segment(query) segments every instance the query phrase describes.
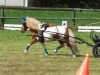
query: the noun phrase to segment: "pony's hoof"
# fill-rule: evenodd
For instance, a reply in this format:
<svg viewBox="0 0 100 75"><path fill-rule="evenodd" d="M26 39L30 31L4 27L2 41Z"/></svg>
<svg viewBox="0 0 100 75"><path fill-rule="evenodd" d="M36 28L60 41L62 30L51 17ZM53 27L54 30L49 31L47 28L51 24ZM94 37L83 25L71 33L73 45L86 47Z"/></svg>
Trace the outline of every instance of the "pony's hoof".
<svg viewBox="0 0 100 75"><path fill-rule="evenodd" d="M76 55L73 55L73 57L76 57Z"/></svg>
<svg viewBox="0 0 100 75"><path fill-rule="evenodd" d="M57 50L55 48L54 53L57 53Z"/></svg>
<svg viewBox="0 0 100 75"><path fill-rule="evenodd" d="M24 50L24 53L27 54L29 52L26 50Z"/></svg>
<svg viewBox="0 0 100 75"><path fill-rule="evenodd" d="M48 54L45 54L45 56L48 56Z"/></svg>

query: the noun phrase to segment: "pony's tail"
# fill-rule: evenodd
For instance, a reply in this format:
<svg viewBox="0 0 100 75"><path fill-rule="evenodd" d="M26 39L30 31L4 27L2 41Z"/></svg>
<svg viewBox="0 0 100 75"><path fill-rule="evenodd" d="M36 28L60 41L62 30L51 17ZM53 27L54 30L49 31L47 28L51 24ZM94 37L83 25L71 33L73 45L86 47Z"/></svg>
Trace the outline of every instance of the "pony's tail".
<svg viewBox="0 0 100 75"><path fill-rule="evenodd" d="M69 28L68 27L69 37L69 42L71 46L72 46L76 53L76 54L80 54L79 53L76 43L75 36L71 29Z"/></svg>

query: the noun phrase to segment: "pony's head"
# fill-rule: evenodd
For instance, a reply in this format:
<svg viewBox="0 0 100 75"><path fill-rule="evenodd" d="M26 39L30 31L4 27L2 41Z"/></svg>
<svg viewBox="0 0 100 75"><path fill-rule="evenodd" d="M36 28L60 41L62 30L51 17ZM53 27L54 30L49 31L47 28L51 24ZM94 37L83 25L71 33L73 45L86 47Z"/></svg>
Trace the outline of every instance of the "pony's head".
<svg viewBox="0 0 100 75"><path fill-rule="evenodd" d="M21 32L24 33L28 28L26 24L26 17L22 17L21 25L22 23L21 28Z"/></svg>

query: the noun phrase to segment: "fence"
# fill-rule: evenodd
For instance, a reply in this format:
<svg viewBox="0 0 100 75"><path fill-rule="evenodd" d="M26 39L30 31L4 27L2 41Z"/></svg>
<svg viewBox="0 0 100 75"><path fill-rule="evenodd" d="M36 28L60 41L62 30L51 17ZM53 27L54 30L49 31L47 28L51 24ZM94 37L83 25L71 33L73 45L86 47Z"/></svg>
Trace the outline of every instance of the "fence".
<svg viewBox="0 0 100 75"><path fill-rule="evenodd" d="M100 32L100 26L78 26L78 32L91 32L89 31L94 30L96 32Z"/></svg>
<svg viewBox="0 0 100 75"><path fill-rule="evenodd" d="M6 19L16 19L17 20L21 18L21 16L20 13L18 12L17 15L18 13L20 16L14 16L16 14L13 15L13 16L5 15L5 11L6 13L7 9L12 10L16 10L17 11L16 12L14 12L15 13L17 12L18 9L19 11L20 9L20 11L25 10L24 14L26 14L28 12L29 14L27 15L31 15L30 14L28 11L38 11L38 14L41 14L40 10L41 11L55 11L61 12L64 11L65 13L61 13L63 14L64 17L60 16L59 18L57 17L52 18L51 16L47 17L45 17L45 15L42 17L37 18L35 19L44 20L54 20L52 21L57 20L71 20L73 25L75 26L78 20L86 20L84 21L89 20L87 21L92 20L98 20L99 22L100 18L100 15L99 17L100 11L99 9L84 9L76 8L78 9L74 8L43 8L29 7L9 7L11 6L7 7L2 7L4 6L0 7L1 13L0 20L1 18L1 24L3 24L4 26L5 20ZM98 17L87 18L82 15L82 17L80 17L76 16L80 14L75 13L78 11L78 13L83 13L83 11L87 11L96 12L99 14L97 15ZM68 14L67 15L66 13L67 11L68 12L70 13L71 11L71 13L69 17ZM44 13L45 12L43 12L42 16ZM61 15L61 14L57 14L60 15ZM10 13L9 11L8 13ZM64 14L65 14L66 14L65 16ZM13 14L13 12L12 13Z"/></svg>
<svg viewBox="0 0 100 75"><path fill-rule="evenodd" d="M21 30L21 24L4 24L4 29L9 30ZM67 28L67 21L62 21L62 25L60 25L64 27Z"/></svg>
<svg viewBox="0 0 100 75"><path fill-rule="evenodd" d="M4 29L11 30L20 30L21 29L21 25L19 24L4 24Z"/></svg>

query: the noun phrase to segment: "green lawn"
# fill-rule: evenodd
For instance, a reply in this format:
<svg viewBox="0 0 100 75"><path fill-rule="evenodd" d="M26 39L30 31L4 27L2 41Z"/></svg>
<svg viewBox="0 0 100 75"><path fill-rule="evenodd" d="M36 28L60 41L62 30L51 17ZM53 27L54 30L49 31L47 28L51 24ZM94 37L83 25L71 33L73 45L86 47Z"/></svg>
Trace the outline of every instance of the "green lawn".
<svg viewBox="0 0 100 75"><path fill-rule="evenodd" d="M19 31L1 30L0 31L0 75L75 75L76 73L76 72L82 63L85 58L85 54L90 54L90 65L89 67L90 71L90 75L100 75L100 62L99 58L94 58L92 54L92 48L83 44L77 44L81 56L79 57L74 58L71 56L71 52L69 48L67 47L62 48L56 55L53 51L58 45L59 45L57 41L47 42L46 43L47 49L48 47L49 55L47 56L46 57L40 43L38 42L31 46L29 50L29 54L25 55L23 52L24 49L30 40L31 38L30 36L26 36L27 34L31 34L28 32L24 34L23 34ZM75 35L84 39L89 42L89 43L94 44L89 37L89 33L79 33L76 31L74 31Z"/></svg>

